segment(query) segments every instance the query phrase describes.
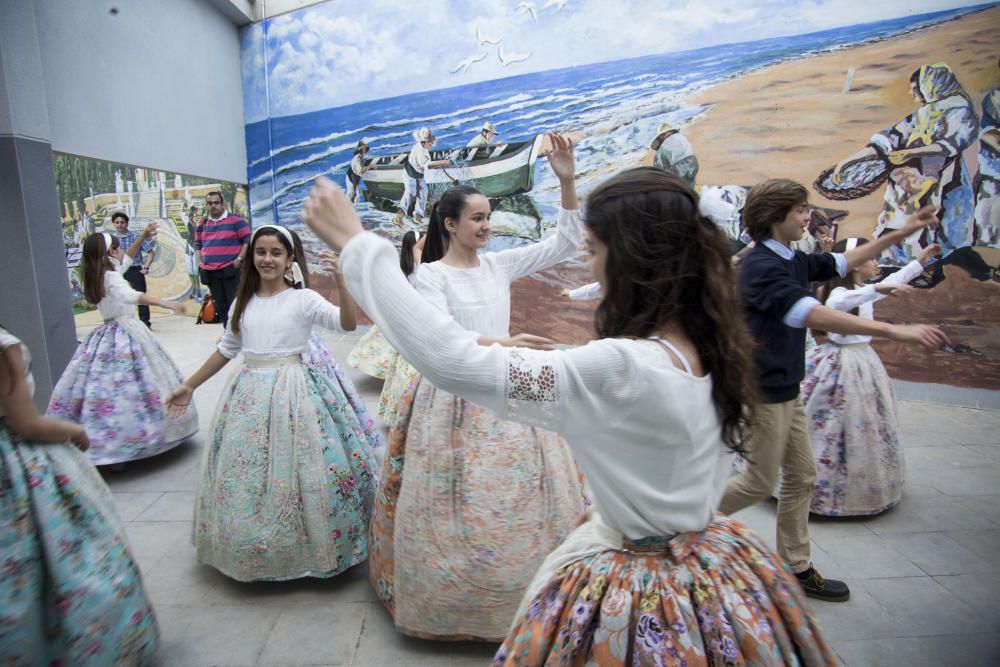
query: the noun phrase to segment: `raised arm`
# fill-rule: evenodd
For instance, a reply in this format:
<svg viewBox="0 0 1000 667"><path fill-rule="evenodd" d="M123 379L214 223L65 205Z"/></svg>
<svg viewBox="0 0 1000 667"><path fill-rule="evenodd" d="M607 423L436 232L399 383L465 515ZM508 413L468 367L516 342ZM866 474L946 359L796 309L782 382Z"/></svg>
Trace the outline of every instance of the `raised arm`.
<svg viewBox="0 0 1000 667"><path fill-rule="evenodd" d="M124 250L125 254L129 257L134 259L135 255L141 250L145 249L150 238L152 237L156 230L158 223L154 222L150 222L143 231L130 246L129 248Z"/></svg>
<svg viewBox="0 0 1000 667"><path fill-rule="evenodd" d="M332 279L338 290L340 330L347 332L355 330L357 325L357 305L347 288L339 267L339 261L336 255L329 251L323 250L318 253L324 264L330 272Z"/></svg>
<svg viewBox="0 0 1000 667"><path fill-rule="evenodd" d="M844 253L848 271L852 270L864 262L877 257L885 250L894 244L927 227L935 227L939 224L934 207L926 206L907 218L906 224L902 228L883 235L866 244L860 245L854 249Z"/></svg>
<svg viewBox="0 0 1000 667"><path fill-rule="evenodd" d="M363 230L349 201L340 188L321 178L305 207L303 218L320 238L333 247L342 247L341 266L349 289L364 310L376 323L394 348L434 385L495 411L503 417L559 431L565 428L567 407L585 396L604 396L612 394L602 383L613 382L629 383L632 379L624 372L622 358L613 358L609 363L619 371L603 373L593 370L594 364L600 365L606 342L598 342L569 351L543 351L478 345L476 333L465 330L447 314L424 301L396 268L396 252L389 242Z"/></svg>
<svg viewBox="0 0 1000 667"><path fill-rule="evenodd" d="M572 139L555 133L548 135L551 147L545 154L553 171L559 180L561 195L561 208L558 215L556 234L538 243L497 253L497 262L512 280L525 276L554 265L572 256L578 251L583 239L583 222L579 211L575 182L575 159Z"/></svg>
<svg viewBox="0 0 1000 667"><path fill-rule="evenodd" d="M105 273L104 284L107 294L119 301L130 304L139 304L164 308L179 314L185 314L185 306L179 302L166 300L153 297L145 293L139 292L131 288L119 272L109 271Z"/></svg>

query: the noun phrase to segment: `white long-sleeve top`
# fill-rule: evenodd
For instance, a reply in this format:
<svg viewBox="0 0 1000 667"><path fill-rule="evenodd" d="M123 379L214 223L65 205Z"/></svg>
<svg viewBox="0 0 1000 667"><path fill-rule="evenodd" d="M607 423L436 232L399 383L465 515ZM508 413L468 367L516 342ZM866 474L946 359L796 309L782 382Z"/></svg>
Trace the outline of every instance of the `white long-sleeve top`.
<svg viewBox="0 0 1000 667"><path fill-rule="evenodd" d="M555 431L565 436L590 484L591 497L606 523L631 539L703 529L710 521L729 473L730 459L722 438L720 421L711 398L712 378L696 377L675 367L666 352L654 341L604 338L570 350L544 351L477 345L478 333L464 329L452 317L422 299L393 268L397 258L391 243L367 232L354 237L341 252L341 265L349 290L395 348L434 385L496 412L499 417Z"/></svg>
<svg viewBox="0 0 1000 667"><path fill-rule="evenodd" d="M230 321L216 349L229 360L235 357L242 351L247 355L263 358L277 358L300 354L305 350L313 325L339 332L344 331L340 323L340 309L312 290L290 288L273 296L265 297L253 296L244 311L240 323L240 335L234 335ZM398 268L395 272L402 275Z"/></svg>
<svg viewBox="0 0 1000 667"><path fill-rule="evenodd" d="M571 300L580 301L585 301L601 299L603 295L603 291L599 282L595 282L578 287L569 291L568 296Z"/></svg>
<svg viewBox="0 0 1000 667"><path fill-rule="evenodd" d="M496 252L479 254L479 266L472 268L456 268L439 261L421 264L416 280L416 289L424 298L442 311L451 314L461 326L485 336L506 337L510 335L510 285L514 280L552 266L578 252L583 236L583 225L579 210L560 210L557 222L557 233L544 240L528 246Z"/></svg>
<svg viewBox="0 0 1000 667"><path fill-rule="evenodd" d="M131 288L121 273L117 269L105 271L104 276L104 288L105 294L97 306L99 313L104 320L127 316L135 316L134 306L138 303L141 293Z"/></svg>
<svg viewBox="0 0 1000 667"><path fill-rule="evenodd" d="M887 296L876 291L876 284L889 285L898 285L907 284L922 273L923 267L918 260L913 260L908 264L877 283L868 284L851 289L843 287L838 287L832 290L825 304L826 306L846 313L858 307L858 316L871 320L875 319L873 304ZM840 345L868 343L872 340L872 336L862 335L843 335L832 332L828 334L828 341Z"/></svg>

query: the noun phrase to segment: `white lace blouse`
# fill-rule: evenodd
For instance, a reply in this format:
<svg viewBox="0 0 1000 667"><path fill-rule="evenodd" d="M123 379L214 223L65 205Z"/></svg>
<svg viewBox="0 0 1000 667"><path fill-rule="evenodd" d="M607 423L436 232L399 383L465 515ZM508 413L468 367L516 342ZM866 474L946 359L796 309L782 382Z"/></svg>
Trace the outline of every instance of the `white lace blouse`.
<svg viewBox="0 0 1000 667"><path fill-rule="evenodd" d="M450 313L461 326L485 336L506 337L510 335L510 285L514 280L552 266L576 253L583 239L583 225L579 210L559 210L556 234L540 242L524 247L479 255L480 266L473 268L456 268L439 261L421 264L415 283L417 291L428 301L444 312Z"/></svg>
<svg viewBox="0 0 1000 667"><path fill-rule="evenodd" d="M300 354L305 350L313 325L339 332L344 331L340 323L340 309L313 290L290 288L276 295L267 297L253 296L243 313L240 325L240 335L233 334L230 321L218 346L219 352L228 359L236 357L241 351L250 356L264 358L278 358ZM395 272L402 278L402 273L397 268Z"/></svg>
<svg viewBox="0 0 1000 667"><path fill-rule="evenodd" d="M656 342L621 339L600 339L578 348L546 352L477 344L478 333L466 330L439 308L433 307L411 289L399 271L391 270L397 258L391 244L370 232L353 237L341 253L341 265L350 291L396 349L436 386L493 410L501 417L555 431L565 436L587 478L593 500L607 524L631 539L702 529L710 522L729 474L730 458L721 436L721 424L711 398L712 378L699 378L676 368L667 354Z"/></svg>
<svg viewBox="0 0 1000 667"><path fill-rule="evenodd" d="M858 316L871 320L875 319L873 304L887 296L877 292L875 284L867 284L853 289L838 287L831 291L825 305L840 311L848 312L858 307ZM906 284L918 277L923 271L923 267L918 260L914 260L876 284L898 285ZM863 343L868 343L872 340L872 336L860 335L843 335L835 333L828 333L828 340L839 345L845 345Z"/></svg>

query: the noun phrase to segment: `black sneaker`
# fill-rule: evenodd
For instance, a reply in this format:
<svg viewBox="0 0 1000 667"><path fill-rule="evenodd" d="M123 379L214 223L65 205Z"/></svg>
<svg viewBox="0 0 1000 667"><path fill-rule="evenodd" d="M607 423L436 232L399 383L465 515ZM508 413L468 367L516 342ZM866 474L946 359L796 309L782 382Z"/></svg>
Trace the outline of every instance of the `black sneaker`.
<svg viewBox="0 0 1000 667"><path fill-rule="evenodd" d="M807 596L829 602L844 602L849 600L850 596L849 587L842 581L824 579L811 564L808 570L795 575Z"/></svg>

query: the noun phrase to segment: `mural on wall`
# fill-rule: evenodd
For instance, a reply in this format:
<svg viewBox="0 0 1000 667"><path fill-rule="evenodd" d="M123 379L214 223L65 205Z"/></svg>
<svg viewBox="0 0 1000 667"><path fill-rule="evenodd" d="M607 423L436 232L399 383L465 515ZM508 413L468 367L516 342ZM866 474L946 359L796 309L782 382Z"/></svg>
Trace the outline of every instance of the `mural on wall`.
<svg viewBox="0 0 1000 667"><path fill-rule="evenodd" d="M195 225L205 216L204 200L208 192L220 190L231 210L248 215L248 201L245 185L54 152L54 165L69 283L77 324L95 324L96 308L85 300L82 289L80 263L82 244L89 234L100 232L116 233L111 220L113 213L124 212L129 218L129 230L140 234L151 221L158 223L153 246L153 258L146 275L148 294L163 299L194 302L188 311L194 312L204 290L199 283L192 244Z"/></svg>
<svg viewBox="0 0 1000 667"><path fill-rule="evenodd" d="M740 209L747 187L767 177L792 177L812 187L815 231L867 237L898 224L897 213L927 202L941 207L945 223L934 238L913 239L884 262L896 265L924 243L945 241L949 254L921 279L925 292L880 303L876 314L884 319L941 323L957 343L946 353L929 355L884 344L879 351L895 378L1000 389L1000 253L996 217L996 93L1000 80L995 39L1000 7L956 2L911 2L904 8L852 0L834 7L802 0L712 3L628 1L614 5L621 20L607 21L607 3L597 0L476 4L442 0L421 6L419 24L398 20L414 12L408 4L375 0L356 13L342 2L326 2L244 28L242 46L250 200L255 223L275 221L297 227L300 209L316 176L333 177L350 192L366 227L398 241L406 230L425 226L427 208L444 189L458 183L474 185L490 197L493 208L491 250L535 242L551 229L559 199L557 182L543 158L547 131L567 132L577 144L578 184L582 194L619 169L645 163L672 169L696 184L716 223L740 246ZM580 343L592 336L592 305L565 301L559 290L589 281L581 262L571 261L513 285L512 330L548 335L566 343ZM407 155L418 144L429 149L434 162L419 181L408 172ZM915 76L919 96L910 96L911 75ZM816 238L806 238L804 249L815 248ZM304 231L308 249L316 242Z"/></svg>

